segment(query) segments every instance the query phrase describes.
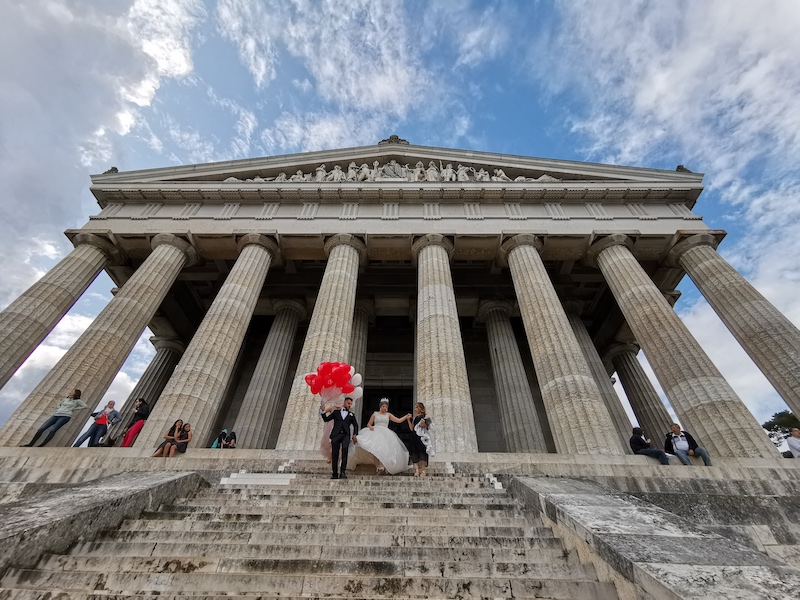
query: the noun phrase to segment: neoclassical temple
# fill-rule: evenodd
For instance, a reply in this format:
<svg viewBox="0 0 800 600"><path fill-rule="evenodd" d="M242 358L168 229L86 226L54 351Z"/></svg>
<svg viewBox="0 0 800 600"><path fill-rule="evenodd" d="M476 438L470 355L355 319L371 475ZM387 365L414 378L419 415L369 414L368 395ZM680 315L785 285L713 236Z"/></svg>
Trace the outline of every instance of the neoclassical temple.
<svg viewBox="0 0 800 600"><path fill-rule="evenodd" d="M677 284L687 274L792 410L800 415L800 336L797 329L715 251L725 232L708 228L693 210L702 190L702 176L679 167L675 172L416 146L394 136L373 146L126 172L111 171L93 177L91 190L101 209L81 228L65 232L76 248L0 314L0 382L4 385L103 269L117 285L113 299L1 428L0 446L23 444L69 390L78 386L93 407L102 397L146 327L157 353L127 401L143 396L154 408L135 446L152 449L177 417L192 423L197 446L205 446L223 426L238 432L239 447L313 452L321 434L317 404L303 378L323 361L349 362L364 376L365 395L355 410L365 419L385 395L398 415L411 411L413 401L424 402L436 424L439 449L445 456L487 452L617 455L627 453L631 424L611 382L620 379L635 417L653 441L662 439L672 419L636 357L643 350L680 422L718 457L777 457L773 444L674 311ZM86 421L80 414L59 431L53 445L68 446Z"/></svg>

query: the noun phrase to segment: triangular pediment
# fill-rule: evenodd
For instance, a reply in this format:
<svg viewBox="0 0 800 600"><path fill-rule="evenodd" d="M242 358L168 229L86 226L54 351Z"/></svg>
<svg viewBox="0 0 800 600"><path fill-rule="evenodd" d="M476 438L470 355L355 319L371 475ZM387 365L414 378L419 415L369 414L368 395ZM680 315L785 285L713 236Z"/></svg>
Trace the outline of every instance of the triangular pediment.
<svg viewBox="0 0 800 600"><path fill-rule="evenodd" d="M200 184L217 183L224 187L248 184L287 187L311 183L357 186L417 184L452 186L478 184L571 184L595 182L644 184L648 183L701 185L702 175L685 171L673 171L537 158L411 145L403 143L384 143L379 145L212 163L103 174L91 177L95 186L142 184Z"/></svg>

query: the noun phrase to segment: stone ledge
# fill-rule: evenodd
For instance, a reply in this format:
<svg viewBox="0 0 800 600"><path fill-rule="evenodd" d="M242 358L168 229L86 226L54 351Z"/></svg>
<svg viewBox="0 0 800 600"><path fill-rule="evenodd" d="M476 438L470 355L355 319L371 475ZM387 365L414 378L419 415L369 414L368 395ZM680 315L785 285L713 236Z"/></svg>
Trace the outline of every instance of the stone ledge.
<svg viewBox="0 0 800 600"><path fill-rule="evenodd" d="M656 600L675 600L687 598L724 598L731 599L800 597L800 570L697 526L678 516L629 495L612 491L594 482L551 478L515 477L509 482L509 492L525 505L537 511L590 548L604 561L641 591Z"/></svg>
<svg viewBox="0 0 800 600"><path fill-rule="evenodd" d="M162 503L191 493L206 483L196 473L127 473L47 492L0 507L0 574L9 567L32 568L44 552L63 553L79 538L91 539L101 531L116 528L125 519L137 517L145 509L155 510Z"/></svg>

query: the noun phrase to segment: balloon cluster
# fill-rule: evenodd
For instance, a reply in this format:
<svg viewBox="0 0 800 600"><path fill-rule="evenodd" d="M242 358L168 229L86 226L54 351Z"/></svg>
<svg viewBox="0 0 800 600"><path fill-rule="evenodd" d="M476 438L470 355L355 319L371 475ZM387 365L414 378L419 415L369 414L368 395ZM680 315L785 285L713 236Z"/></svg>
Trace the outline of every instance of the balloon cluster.
<svg viewBox="0 0 800 600"><path fill-rule="evenodd" d="M355 372L355 368L346 363L332 362L323 362L318 367L316 373L310 373L305 376L305 381L309 385L311 393L320 396L324 404L329 407L341 407L346 397L357 399L362 397L363 389L360 385L362 381L362 376Z"/></svg>

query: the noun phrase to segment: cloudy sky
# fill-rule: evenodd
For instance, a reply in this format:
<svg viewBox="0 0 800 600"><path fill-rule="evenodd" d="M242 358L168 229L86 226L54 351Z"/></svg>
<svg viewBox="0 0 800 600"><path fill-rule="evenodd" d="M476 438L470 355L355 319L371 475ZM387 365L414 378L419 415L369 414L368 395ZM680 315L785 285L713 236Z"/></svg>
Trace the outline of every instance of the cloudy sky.
<svg viewBox="0 0 800 600"><path fill-rule="evenodd" d="M795 323L800 323L800 112L800 35L800 3L793 0L633 1L335 0L6 0L0 6L0 220L0 308L6 305L72 249L62 230L82 226L99 209L88 190L89 176L114 166L127 170L373 144L395 132L415 144L669 169L681 164L705 175L706 190L695 208L709 226L730 232L719 251ZM785 406L686 278L677 310L757 418L762 421ZM103 274L0 393L1 424L110 298L111 281ZM109 398L124 400L153 353L144 336L109 391Z"/></svg>

